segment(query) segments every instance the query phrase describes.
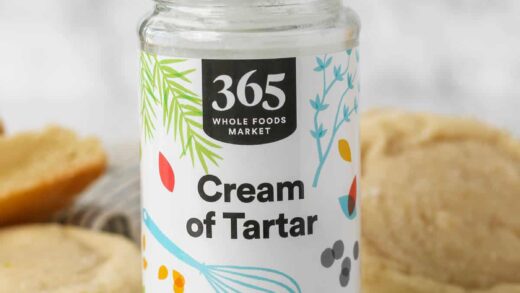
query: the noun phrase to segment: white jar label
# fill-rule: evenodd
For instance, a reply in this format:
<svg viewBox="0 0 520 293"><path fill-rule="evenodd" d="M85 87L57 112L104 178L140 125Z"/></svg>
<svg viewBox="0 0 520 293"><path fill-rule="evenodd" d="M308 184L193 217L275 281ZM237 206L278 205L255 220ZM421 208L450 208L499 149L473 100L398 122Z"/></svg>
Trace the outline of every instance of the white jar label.
<svg viewBox="0 0 520 293"><path fill-rule="evenodd" d="M359 202L358 185L360 162L358 111L359 77L358 71L359 55L357 48L337 53L291 58L244 60L223 60L195 59L159 56L147 53L141 55L141 92L140 109L142 128L141 160L143 219L143 271L145 292L290 292L360 292Z"/></svg>

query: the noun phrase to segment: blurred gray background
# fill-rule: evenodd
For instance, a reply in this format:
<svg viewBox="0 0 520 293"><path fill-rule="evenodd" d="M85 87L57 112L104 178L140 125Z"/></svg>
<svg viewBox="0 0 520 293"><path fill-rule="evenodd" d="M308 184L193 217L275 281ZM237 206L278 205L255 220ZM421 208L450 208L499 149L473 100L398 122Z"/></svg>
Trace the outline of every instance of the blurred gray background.
<svg viewBox="0 0 520 293"><path fill-rule="evenodd" d="M0 0L0 115L10 132L26 129L40 128L47 123L60 123L85 133L100 135L108 145L136 140L138 136L137 108L138 62L137 24L154 5L150 0ZM346 2L360 13L363 23L362 39L363 65L362 105L365 109L377 106L389 106L446 113L455 113L473 116L520 134L520 6L520 0L350 0Z"/></svg>

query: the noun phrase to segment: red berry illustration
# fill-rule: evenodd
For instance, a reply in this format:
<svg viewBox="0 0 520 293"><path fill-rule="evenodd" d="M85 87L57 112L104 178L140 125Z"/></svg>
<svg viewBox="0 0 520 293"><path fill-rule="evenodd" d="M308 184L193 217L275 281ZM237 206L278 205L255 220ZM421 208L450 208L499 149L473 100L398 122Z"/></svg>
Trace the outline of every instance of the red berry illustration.
<svg viewBox="0 0 520 293"><path fill-rule="evenodd" d="M175 184L175 177L173 169L168 161L164 155L160 152L159 155L159 169L161 180L164 186L168 191L173 192Z"/></svg>
<svg viewBox="0 0 520 293"><path fill-rule="evenodd" d="M357 179L358 178L354 177L352 184L350 188L349 194L348 209L350 214L352 214L354 211L356 206L357 196Z"/></svg>

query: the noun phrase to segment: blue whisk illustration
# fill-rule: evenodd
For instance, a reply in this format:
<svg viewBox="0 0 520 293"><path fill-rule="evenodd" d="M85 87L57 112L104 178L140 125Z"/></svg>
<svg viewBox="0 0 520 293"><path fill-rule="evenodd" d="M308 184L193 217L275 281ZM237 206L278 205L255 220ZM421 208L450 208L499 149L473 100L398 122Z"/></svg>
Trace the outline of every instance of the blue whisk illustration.
<svg viewBox="0 0 520 293"><path fill-rule="evenodd" d="M261 292L278 293L282 292L295 293L302 293L301 289L298 283L290 276L282 272L273 269L257 267L225 265L207 265L198 261L183 250L168 238L155 223L147 211L143 209L143 220L145 225L149 231L162 246L164 248L181 261L199 271L216 293L225 293L230 292L234 293L249 292Z"/></svg>

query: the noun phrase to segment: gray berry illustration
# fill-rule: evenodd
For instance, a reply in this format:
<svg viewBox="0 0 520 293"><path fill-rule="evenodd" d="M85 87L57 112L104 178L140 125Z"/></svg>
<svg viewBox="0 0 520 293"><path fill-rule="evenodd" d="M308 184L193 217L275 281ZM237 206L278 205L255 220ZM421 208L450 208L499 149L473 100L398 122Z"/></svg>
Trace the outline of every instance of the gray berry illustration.
<svg viewBox="0 0 520 293"><path fill-rule="evenodd" d="M343 261L341 267L340 280L340 284L342 287L346 287L349 284L351 267L351 261L349 257L346 257Z"/></svg>
<svg viewBox="0 0 520 293"><path fill-rule="evenodd" d="M340 275L339 279L340 283L341 286L344 287L348 286L350 279L350 274L347 275L342 272Z"/></svg>
<svg viewBox="0 0 520 293"><path fill-rule="evenodd" d="M346 257L343 261L341 266L342 270L342 274L344 273L345 269L349 272L347 273L350 274L351 264L351 259L348 257Z"/></svg>
<svg viewBox="0 0 520 293"><path fill-rule="evenodd" d="M359 243L357 240L354 245L353 254L354 260L358 260L359 256Z"/></svg>
<svg viewBox="0 0 520 293"><path fill-rule="evenodd" d="M343 241L339 240L333 244L332 250L334 255L334 259L338 260L342 258L344 253L344 245Z"/></svg>
<svg viewBox="0 0 520 293"><path fill-rule="evenodd" d="M332 249L330 248L328 248L324 250L321 256L321 264L326 268L327 268L331 267L335 260L334 257L334 253Z"/></svg>

